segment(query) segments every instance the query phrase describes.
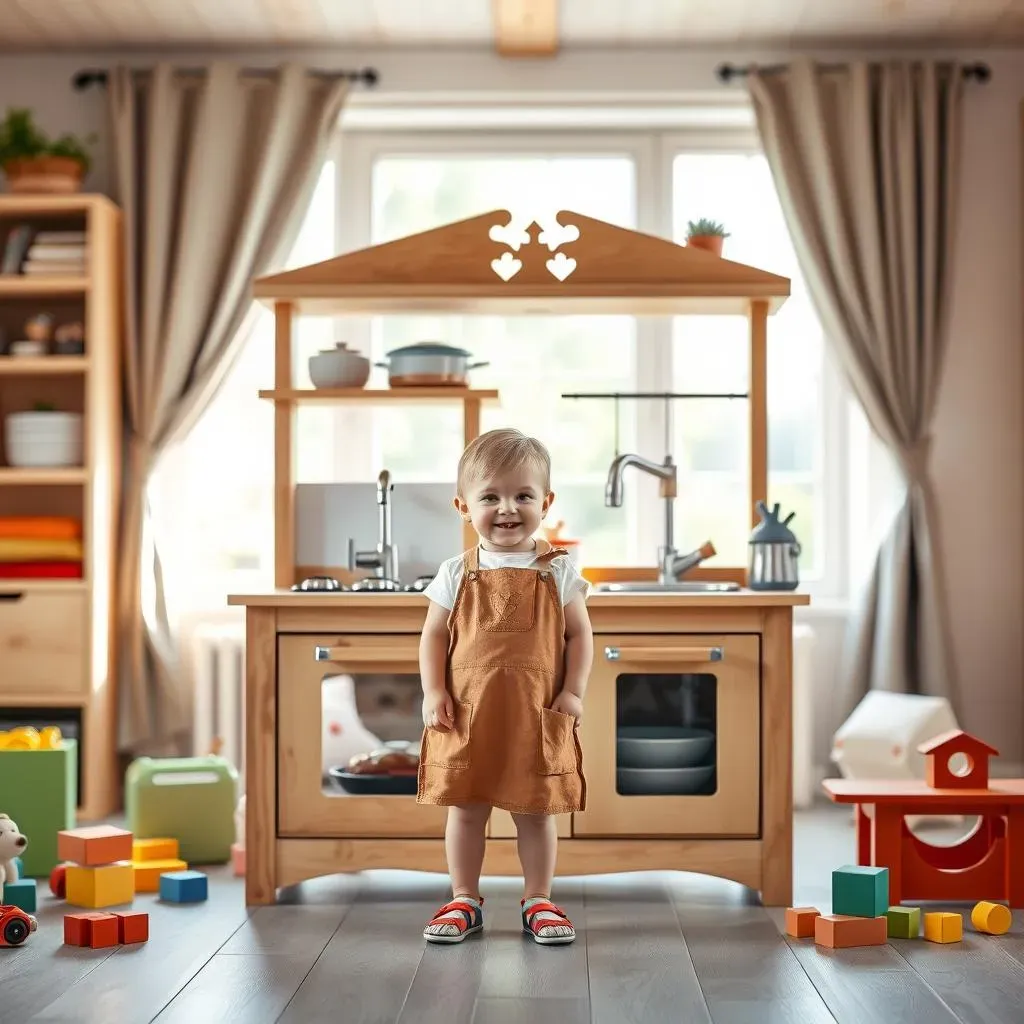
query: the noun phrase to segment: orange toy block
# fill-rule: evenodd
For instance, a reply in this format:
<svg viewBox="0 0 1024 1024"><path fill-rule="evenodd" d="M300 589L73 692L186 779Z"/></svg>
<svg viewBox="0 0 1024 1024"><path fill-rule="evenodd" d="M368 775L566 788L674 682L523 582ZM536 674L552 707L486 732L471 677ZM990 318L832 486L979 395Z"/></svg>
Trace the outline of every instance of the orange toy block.
<svg viewBox="0 0 1024 1024"><path fill-rule="evenodd" d="M924 914L924 924L923 933L926 940L938 943L951 943L961 941L963 936L963 927L962 916L957 913L935 912Z"/></svg>
<svg viewBox="0 0 1024 1024"><path fill-rule="evenodd" d="M134 875L131 863L116 863L90 867L73 864L66 866L66 901L75 906L98 908L131 903L135 893Z"/></svg>
<svg viewBox="0 0 1024 1024"><path fill-rule="evenodd" d="M117 945L119 941L119 931L117 918L111 913L82 913L65 915L64 920L64 943L68 945L96 948L105 948Z"/></svg>
<svg viewBox="0 0 1024 1024"><path fill-rule="evenodd" d="M785 920L785 928L786 934L792 937L802 938L813 937L815 933L815 922L821 913L815 908L811 907L795 908L786 909Z"/></svg>
<svg viewBox="0 0 1024 1024"><path fill-rule="evenodd" d="M113 913L118 925L118 942L122 944L129 944L147 941L149 936L149 916L147 912L131 911L121 911Z"/></svg>
<svg viewBox="0 0 1024 1024"><path fill-rule="evenodd" d="M131 859L133 863L152 861L179 860L179 841L174 838L150 838L133 841Z"/></svg>
<svg viewBox="0 0 1024 1024"><path fill-rule="evenodd" d="M243 877L246 873L246 851L244 845L237 843L232 843L231 850L234 877Z"/></svg>
<svg viewBox="0 0 1024 1024"><path fill-rule="evenodd" d="M164 860L138 861L133 863L135 891L141 893L158 892L160 875L166 872L184 871L188 869L188 863L179 859L168 859Z"/></svg>
<svg viewBox="0 0 1024 1024"><path fill-rule="evenodd" d="M832 948L850 948L862 946L883 945L887 943L887 917L863 918L840 915L821 915L815 919L814 935L816 944Z"/></svg>
<svg viewBox="0 0 1024 1024"><path fill-rule="evenodd" d="M132 857L132 833L113 826L101 825L58 831L58 860L73 862L85 866L96 866L110 864L119 861L129 861Z"/></svg>

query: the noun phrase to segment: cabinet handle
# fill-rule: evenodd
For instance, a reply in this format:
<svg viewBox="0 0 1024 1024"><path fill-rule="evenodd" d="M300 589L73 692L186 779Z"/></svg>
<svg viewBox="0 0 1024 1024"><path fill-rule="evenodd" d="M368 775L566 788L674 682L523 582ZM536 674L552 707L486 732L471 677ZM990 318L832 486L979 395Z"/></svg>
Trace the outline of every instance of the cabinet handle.
<svg viewBox="0 0 1024 1024"><path fill-rule="evenodd" d="M24 596L24 592L8 591L0 592L0 601L16 602L21 600Z"/></svg>
<svg viewBox="0 0 1024 1024"><path fill-rule="evenodd" d="M724 657L723 647L605 647L605 659L611 661L627 660L638 662L661 662L665 661L702 663L723 661Z"/></svg>
<svg viewBox="0 0 1024 1024"><path fill-rule="evenodd" d="M418 665L418 637L417 646L408 648L396 645L388 647L363 645L349 646L316 646L314 655L317 662L336 662L346 664L373 663L389 663L409 661Z"/></svg>

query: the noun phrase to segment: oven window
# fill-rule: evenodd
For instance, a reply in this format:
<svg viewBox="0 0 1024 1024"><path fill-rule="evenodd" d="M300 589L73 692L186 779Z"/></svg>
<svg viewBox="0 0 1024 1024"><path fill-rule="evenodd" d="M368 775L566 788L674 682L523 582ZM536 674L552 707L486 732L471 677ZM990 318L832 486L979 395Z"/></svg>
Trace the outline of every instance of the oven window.
<svg viewBox="0 0 1024 1024"><path fill-rule="evenodd" d="M717 792L717 677L712 673L622 673L616 678L616 791L621 796L711 796Z"/></svg>

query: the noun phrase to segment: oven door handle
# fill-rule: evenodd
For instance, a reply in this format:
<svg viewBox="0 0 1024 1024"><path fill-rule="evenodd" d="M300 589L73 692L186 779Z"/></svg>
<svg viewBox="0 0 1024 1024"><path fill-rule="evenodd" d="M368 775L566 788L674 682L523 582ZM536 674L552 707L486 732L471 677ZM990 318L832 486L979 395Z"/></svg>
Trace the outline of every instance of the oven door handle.
<svg viewBox="0 0 1024 1024"><path fill-rule="evenodd" d="M655 662L696 663L721 662L724 658L724 650L721 646L693 647L662 646L657 647L629 646L616 647L606 646L604 652L607 661Z"/></svg>
<svg viewBox="0 0 1024 1024"><path fill-rule="evenodd" d="M418 664L418 639L416 647L386 646L363 644L348 646L329 646L317 645L313 651L316 662L333 662L350 665L363 664L380 664L407 661Z"/></svg>

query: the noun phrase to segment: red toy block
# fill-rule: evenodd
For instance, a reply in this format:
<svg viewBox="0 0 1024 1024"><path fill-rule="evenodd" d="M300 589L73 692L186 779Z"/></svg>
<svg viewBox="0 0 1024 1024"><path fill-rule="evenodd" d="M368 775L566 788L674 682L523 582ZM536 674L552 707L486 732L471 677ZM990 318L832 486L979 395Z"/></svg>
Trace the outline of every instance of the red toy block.
<svg viewBox="0 0 1024 1024"><path fill-rule="evenodd" d="M244 846L236 842L232 844L231 851L233 870L234 877L243 877L246 873L246 851Z"/></svg>
<svg viewBox="0 0 1024 1024"><path fill-rule="evenodd" d="M64 942L68 945L97 948L104 948L118 945L118 920L113 914L93 912L64 915Z"/></svg>
<svg viewBox="0 0 1024 1024"><path fill-rule="evenodd" d="M118 921L118 940L122 945L147 941L149 936L149 913L137 911L116 911L112 914Z"/></svg>
<svg viewBox="0 0 1024 1024"><path fill-rule="evenodd" d="M806 938L815 936L815 922L820 913L816 908L810 907L795 908L791 907L786 909L785 918L785 930L787 935L798 938Z"/></svg>
<svg viewBox="0 0 1024 1024"><path fill-rule="evenodd" d="M60 899L66 899L66 871L67 865L63 864L58 864L51 872L49 878L49 887L53 895Z"/></svg>
<svg viewBox="0 0 1024 1024"><path fill-rule="evenodd" d="M107 825L101 825L58 831L58 858L63 861L70 861L83 866L99 866L121 861L132 861L132 833L123 829Z"/></svg>

